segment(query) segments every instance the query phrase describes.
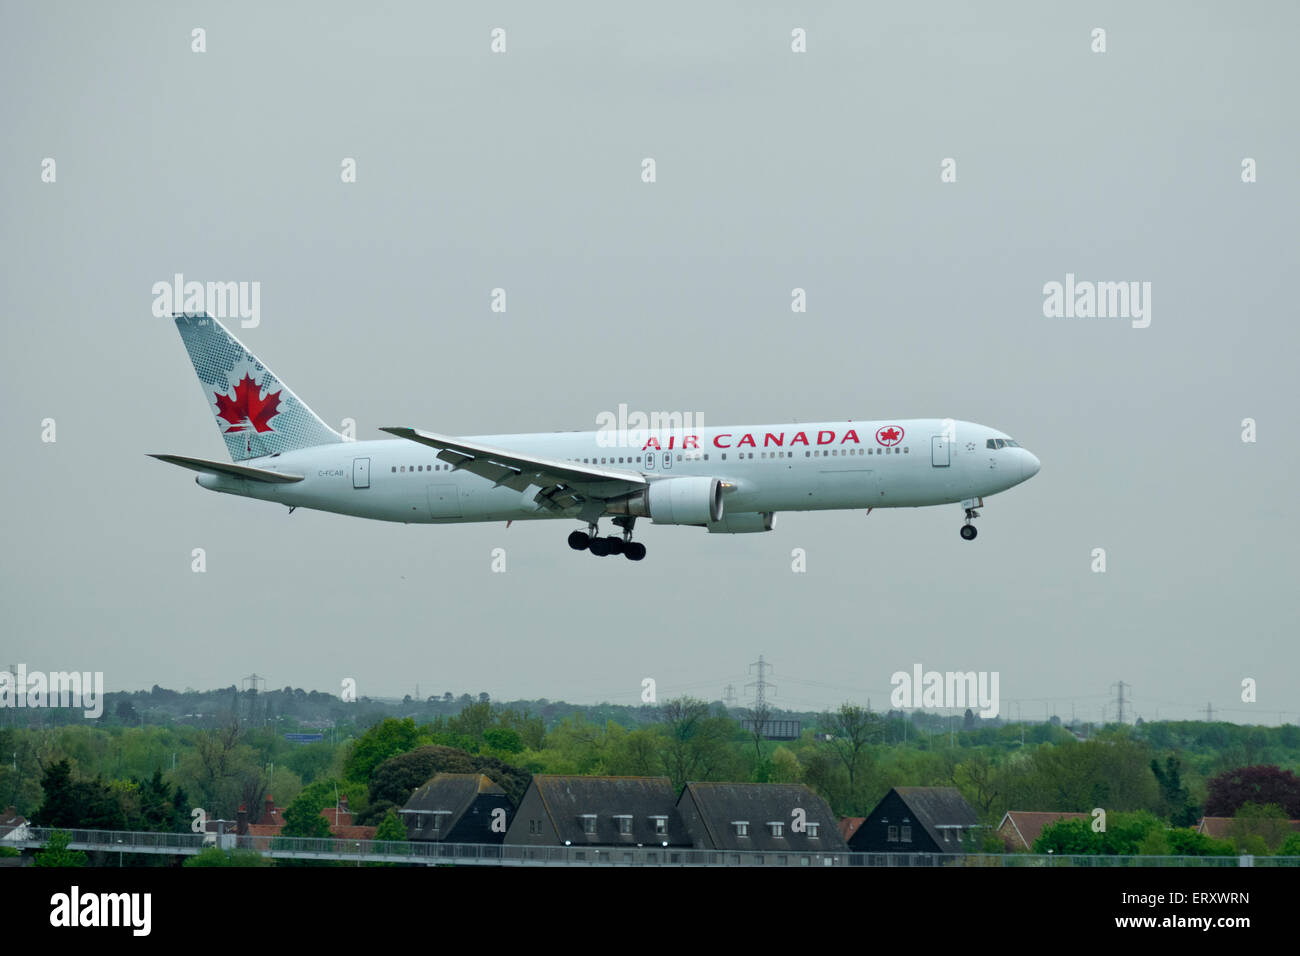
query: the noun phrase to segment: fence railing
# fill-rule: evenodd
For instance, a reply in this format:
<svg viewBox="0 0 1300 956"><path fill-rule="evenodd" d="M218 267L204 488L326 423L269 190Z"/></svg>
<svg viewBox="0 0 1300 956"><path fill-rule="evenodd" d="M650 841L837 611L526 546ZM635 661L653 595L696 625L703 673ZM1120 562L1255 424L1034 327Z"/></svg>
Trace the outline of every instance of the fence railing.
<svg viewBox="0 0 1300 956"><path fill-rule="evenodd" d="M225 850L249 851L273 858L419 864L629 866L982 867L1179 867L1300 866L1300 857L1230 856L1116 856L1094 855L867 853L843 852L723 851L680 847L612 846L540 846L361 840L243 835L71 829L69 849L94 852L193 855L213 845ZM26 826L18 834L0 827L0 845L36 850L47 843L55 829Z"/></svg>

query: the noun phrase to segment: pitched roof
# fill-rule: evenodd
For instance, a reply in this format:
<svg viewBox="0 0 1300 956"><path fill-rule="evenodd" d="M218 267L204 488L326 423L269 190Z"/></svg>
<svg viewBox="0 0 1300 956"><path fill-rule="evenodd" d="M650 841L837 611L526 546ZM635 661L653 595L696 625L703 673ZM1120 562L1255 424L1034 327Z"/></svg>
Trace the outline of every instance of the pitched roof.
<svg viewBox="0 0 1300 956"><path fill-rule="evenodd" d="M560 842L568 841L575 845L657 845L664 842L681 846L690 845L690 840L677 812L675 794L668 777L638 777L535 775L530 786L535 787ZM655 833L654 817L666 818L666 834ZM631 833L620 832L620 817L631 817ZM585 820L595 817L595 833L586 832Z"/></svg>
<svg viewBox="0 0 1300 956"><path fill-rule="evenodd" d="M892 790L902 799L918 823L923 827L936 844L944 844L943 831L957 826L964 830L978 825L978 816L955 787L896 787Z"/></svg>
<svg viewBox="0 0 1300 956"><path fill-rule="evenodd" d="M439 773L415 790L402 809L403 824L407 824L409 838L435 840L446 835L480 795L487 794L506 796L505 791L482 773ZM429 825L418 829L413 827L413 815L430 815ZM443 818L437 830L432 827L434 813Z"/></svg>
<svg viewBox="0 0 1300 956"><path fill-rule="evenodd" d="M1026 850L1032 850L1034 844L1046 826L1061 820L1089 819L1091 814L1080 812L1023 811L1008 811L998 826L998 831L1009 842L1019 842Z"/></svg>
<svg viewBox="0 0 1300 956"><path fill-rule="evenodd" d="M838 825L841 836L847 843L864 821L866 817L845 817L840 819Z"/></svg>
<svg viewBox="0 0 1300 956"><path fill-rule="evenodd" d="M0 811L0 827L17 827L27 822L25 817L19 814L15 806L11 805Z"/></svg>
<svg viewBox="0 0 1300 956"><path fill-rule="evenodd" d="M754 783L687 783L682 795L682 803L691 796L700 813L704 834L693 834L716 849L811 851L843 851L847 848L838 828L836 819L823 799L804 784ZM814 838L807 829L794 830L795 810L803 810L805 822L818 824ZM745 835L741 834L736 823L747 823ZM778 836L772 824L781 824Z"/></svg>
<svg viewBox="0 0 1300 956"><path fill-rule="evenodd" d="M1234 818L1230 817L1207 817L1202 817L1197 827L1197 832L1212 838L1222 840L1230 840L1232 836L1231 828ZM1300 820L1289 820L1288 823L1291 830L1300 832Z"/></svg>

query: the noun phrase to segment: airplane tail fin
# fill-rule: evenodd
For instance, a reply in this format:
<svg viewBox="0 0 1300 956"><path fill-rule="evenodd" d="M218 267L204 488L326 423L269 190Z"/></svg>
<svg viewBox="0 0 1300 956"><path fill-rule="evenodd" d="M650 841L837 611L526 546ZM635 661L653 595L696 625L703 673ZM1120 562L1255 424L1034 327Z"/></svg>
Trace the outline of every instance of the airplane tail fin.
<svg viewBox="0 0 1300 956"><path fill-rule="evenodd" d="M173 317L201 384L207 401L234 462L312 446L340 442L343 438L327 425L219 322L207 314L181 314Z"/></svg>

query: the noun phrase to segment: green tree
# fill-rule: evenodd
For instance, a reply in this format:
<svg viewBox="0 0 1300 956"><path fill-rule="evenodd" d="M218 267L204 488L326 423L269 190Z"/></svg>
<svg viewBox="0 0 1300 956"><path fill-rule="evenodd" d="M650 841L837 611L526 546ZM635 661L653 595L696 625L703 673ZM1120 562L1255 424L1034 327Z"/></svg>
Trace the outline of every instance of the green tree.
<svg viewBox="0 0 1300 956"><path fill-rule="evenodd" d="M401 822L397 812L393 809L389 809L377 828L375 839L379 841L406 841L408 837L406 829Z"/></svg>
<svg viewBox="0 0 1300 956"><path fill-rule="evenodd" d="M1181 773L1181 762L1175 755L1168 755L1163 768L1155 758L1149 764L1159 786L1161 799L1161 811L1174 827L1187 827L1195 824L1198 817L1198 808L1191 799L1189 790L1183 783Z"/></svg>
<svg viewBox="0 0 1300 956"><path fill-rule="evenodd" d="M242 850L225 851L216 847L208 847L197 854L187 857L183 863L183 867L266 867L276 865L274 860L254 851Z"/></svg>
<svg viewBox="0 0 1300 956"><path fill-rule="evenodd" d="M656 728L661 736L660 757L665 772L676 789L681 789L686 782L725 779L738 768L728 744L739 728L733 720L710 713L708 702L688 697L681 697L666 702L662 709L662 721Z"/></svg>
<svg viewBox="0 0 1300 956"><path fill-rule="evenodd" d="M68 849L71 839L71 834L64 830L57 830L51 833L49 840L35 855L33 865L39 867L83 867L87 865L87 854L81 851L72 851Z"/></svg>
<svg viewBox="0 0 1300 956"><path fill-rule="evenodd" d="M1300 857L1300 833L1292 832L1286 838L1276 850L1276 856Z"/></svg>
<svg viewBox="0 0 1300 956"><path fill-rule="evenodd" d="M883 734L883 721L880 715L845 701L836 712L822 715L821 722L833 736L829 746L843 764L848 775L850 792L856 792L860 777L870 761L869 746Z"/></svg>
<svg viewBox="0 0 1300 956"><path fill-rule="evenodd" d="M355 743L345 765L345 779L368 783L375 768L384 761L396 755L410 751L421 745L433 742L429 726L418 727L412 718L399 719L387 718L366 731Z"/></svg>
<svg viewBox="0 0 1300 956"><path fill-rule="evenodd" d="M1245 852L1259 853L1258 849L1245 850L1248 844L1253 847L1257 845L1252 838L1257 838L1269 854L1279 848L1291 833L1288 817L1283 808L1275 804L1261 804L1246 802L1235 812L1229 832L1233 843Z"/></svg>

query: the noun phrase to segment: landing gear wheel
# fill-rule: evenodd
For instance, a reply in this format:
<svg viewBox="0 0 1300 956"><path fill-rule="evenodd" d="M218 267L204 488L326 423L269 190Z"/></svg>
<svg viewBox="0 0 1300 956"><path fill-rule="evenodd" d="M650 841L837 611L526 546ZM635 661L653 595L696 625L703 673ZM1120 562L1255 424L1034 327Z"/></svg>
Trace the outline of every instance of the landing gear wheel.
<svg viewBox="0 0 1300 956"><path fill-rule="evenodd" d="M586 550L589 546L591 540L589 535L581 531L574 531L568 537L568 543L569 547L575 550Z"/></svg>
<svg viewBox="0 0 1300 956"><path fill-rule="evenodd" d="M610 553L608 544L609 538L592 537L590 541L589 548L591 554L602 557L606 556Z"/></svg>
<svg viewBox="0 0 1300 956"><path fill-rule="evenodd" d="M606 543L606 553L610 555L618 555L624 553L627 544L622 537L610 536L603 539Z"/></svg>
<svg viewBox="0 0 1300 956"><path fill-rule="evenodd" d="M647 551L646 546L638 542L628 542L624 552L625 556L632 561L639 561L645 558Z"/></svg>
<svg viewBox="0 0 1300 956"><path fill-rule="evenodd" d="M966 540L973 540L977 535L977 530L974 525L964 525L960 530L961 537Z"/></svg>

